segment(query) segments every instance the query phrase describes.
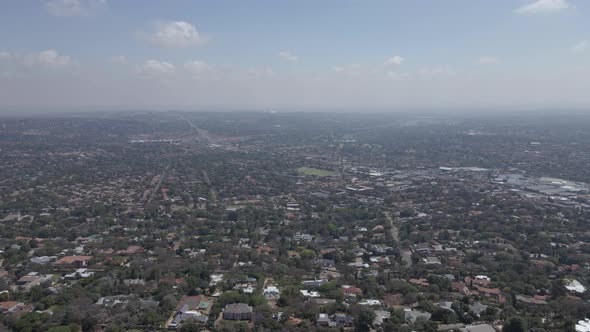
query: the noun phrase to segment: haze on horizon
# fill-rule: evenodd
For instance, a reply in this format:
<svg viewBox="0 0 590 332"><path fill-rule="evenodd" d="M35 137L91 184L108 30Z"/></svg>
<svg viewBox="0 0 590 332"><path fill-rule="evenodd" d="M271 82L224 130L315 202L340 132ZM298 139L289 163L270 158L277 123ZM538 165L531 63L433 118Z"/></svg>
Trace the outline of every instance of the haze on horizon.
<svg viewBox="0 0 590 332"><path fill-rule="evenodd" d="M0 108L5 114L21 110L94 109L202 109L206 108L289 109L417 109L421 108L442 109L465 108L486 109L587 108L590 104L590 2L581 0L441 1L418 2L412 1L280 1L264 0L247 2L222 0L210 1L170 1L58 0L28 1L8 0L0 4Z"/></svg>

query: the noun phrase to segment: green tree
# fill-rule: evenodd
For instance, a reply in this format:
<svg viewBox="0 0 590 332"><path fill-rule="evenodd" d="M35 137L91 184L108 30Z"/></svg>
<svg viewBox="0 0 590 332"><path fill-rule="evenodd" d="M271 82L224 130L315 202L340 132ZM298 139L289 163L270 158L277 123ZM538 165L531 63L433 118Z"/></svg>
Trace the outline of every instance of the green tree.
<svg viewBox="0 0 590 332"><path fill-rule="evenodd" d="M567 291L564 284L563 280L559 279L554 281L551 284L551 297L555 299L556 298L566 295Z"/></svg>
<svg viewBox="0 0 590 332"><path fill-rule="evenodd" d="M81 331L81 327L79 325L75 324L70 324L66 326L59 326L50 328L46 331L51 332L77 332Z"/></svg>
<svg viewBox="0 0 590 332"><path fill-rule="evenodd" d="M181 332L197 332L201 330L201 328L194 320L190 319L189 320L183 323L179 330Z"/></svg>
<svg viewBox="0 0 590 332"><path fill-rule="evenodd" d="M42 287L38 285L34 285L30 290L30 295L32 303L33 302L37 302L41 300L44 296Z"/></svg>
<svg viewBox="0 0 590 332"><path fill-rule="evenodd" d="M87 316L83 319L81 323L82 329L84 332L92 330L98 322L98 320L95 316L87 314Z"/></svg>
<svg viewBox="0 0 590 332"><path fill-rule="evenodd" d="M360 311L357 318L355 322L355 331L359 331L361 332L366 331L370 331L372 325L375 318L375 314L372 310L363 307Z"/></svg>
<svg viewBox="0 0 590 332"><path fill-rule="evenodd" d="M516 316L511 318L510 318L504 326L503 331L504 332L525 332L528 330L528 326L526 320L525 320L521 317Z"/></svg>
<svg viewBox="0 0 590 332"><path fill-rule="evenodd" d="M448 324L455 323L457 320L457 315L452 311L447 309L441 308L436 308L432 313L431 320L436 321L443 322L441 323Z"/></svg>

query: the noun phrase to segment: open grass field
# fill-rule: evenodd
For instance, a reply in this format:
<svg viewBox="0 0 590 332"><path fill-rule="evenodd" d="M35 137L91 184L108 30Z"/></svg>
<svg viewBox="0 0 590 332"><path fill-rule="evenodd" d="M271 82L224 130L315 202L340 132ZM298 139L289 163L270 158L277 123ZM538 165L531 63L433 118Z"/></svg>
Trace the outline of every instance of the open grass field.
<svg viewBox="0 0 590 332"><path fill-rule="evenodd" d="M336 173L331 171L313 168L307 167L301 167L297 169L298 172L305 175L317 176L322 177L335 175Z"/></svg>

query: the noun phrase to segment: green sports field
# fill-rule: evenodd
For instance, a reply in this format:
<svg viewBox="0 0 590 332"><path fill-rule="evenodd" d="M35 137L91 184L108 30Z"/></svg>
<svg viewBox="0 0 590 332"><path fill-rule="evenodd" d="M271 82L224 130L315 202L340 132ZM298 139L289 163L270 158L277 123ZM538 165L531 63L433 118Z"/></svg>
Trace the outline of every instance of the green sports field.
<svg viewBox="0 0 590 332"><path fill-rule="evenodd" d="M298 172L305 175L317 176L322 177L335 175L336 173L331 171L314 168L306 167L301 167L297 169Z"/></svg>

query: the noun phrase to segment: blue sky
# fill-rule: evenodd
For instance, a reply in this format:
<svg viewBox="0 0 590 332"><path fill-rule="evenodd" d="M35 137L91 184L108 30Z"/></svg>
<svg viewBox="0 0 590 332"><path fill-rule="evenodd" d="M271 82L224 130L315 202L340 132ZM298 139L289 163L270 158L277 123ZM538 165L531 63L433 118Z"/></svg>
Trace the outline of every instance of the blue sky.
<svg viewBox="0 0 590 332"><path fill-rule="evenodd" d="M0 3L0 108L33 108L174 108L193 109L220 108L333 109L362 107L379 109L468 107L517 109L521 108L590 107L590 98L584 88L590 85L590 2L581 0L512 0L394 1L330 0L288 1L90 0L6 0Z"/></svg>

